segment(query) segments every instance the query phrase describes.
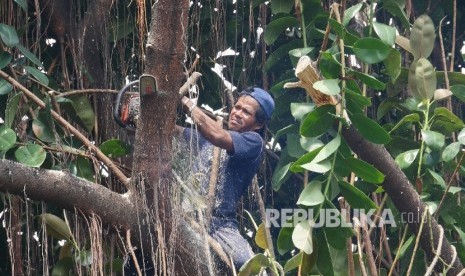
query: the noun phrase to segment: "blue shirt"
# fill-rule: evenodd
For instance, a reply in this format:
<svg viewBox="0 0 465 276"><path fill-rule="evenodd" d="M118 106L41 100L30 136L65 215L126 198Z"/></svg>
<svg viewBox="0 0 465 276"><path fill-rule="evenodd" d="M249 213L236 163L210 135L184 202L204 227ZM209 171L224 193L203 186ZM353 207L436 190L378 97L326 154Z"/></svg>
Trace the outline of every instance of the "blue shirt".
<svg viewBox="0 0 465 276"><path fill-rule="evenodd" d="M250 131L241 133L233 131L229 131L234 145L234 153L229 153L222 149L221 150L219 170L215 194L215 200L212 212L213 217L231 219L235 220L236 214L236 205L250 184L259 167L262 155L264 151L264 143L261 137L258 133ZM191 137L198 140L198 152L195 152L198 158L194 164L194 171L199 177L201 186L204 192L208 190L212 165L214 146L199 133L191 128L185 128L184 133L184 137L188 142Z"/></svg>

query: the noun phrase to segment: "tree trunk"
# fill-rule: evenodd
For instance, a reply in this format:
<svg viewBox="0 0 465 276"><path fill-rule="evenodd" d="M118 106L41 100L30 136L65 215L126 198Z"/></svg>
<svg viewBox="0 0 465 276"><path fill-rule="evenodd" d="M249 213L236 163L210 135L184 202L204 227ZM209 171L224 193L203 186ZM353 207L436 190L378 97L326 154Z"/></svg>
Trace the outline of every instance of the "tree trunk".
<svg viewBox="0 0 465 276"><path fill-rule="evenodd" d="M199 237L181 217L182 212L179 208L179 187L172 178L172 142L176 118L176 108L180 98L178 94L179 89L187 78L184 73L189 5L189 1L185 0L180 1L160 0L155 3L152 8L152 20L150 26L150 34L147 40L146 55L146 73L153 75L157 83L157 92L151 95L141 96L140 115L136 132L133 165L132 184L137 187L138 195L142 197L144 207L142 211L148 213L150 218L149 222L153 227L154 238L149 237L152 241L151 248L145 248L143 252L157 252L159 255L151 259L162 260L155 266L166 275L207 275L207 268L202 262L206 262L205 250ZM155 239L157 248L153 248Z"/></svg>

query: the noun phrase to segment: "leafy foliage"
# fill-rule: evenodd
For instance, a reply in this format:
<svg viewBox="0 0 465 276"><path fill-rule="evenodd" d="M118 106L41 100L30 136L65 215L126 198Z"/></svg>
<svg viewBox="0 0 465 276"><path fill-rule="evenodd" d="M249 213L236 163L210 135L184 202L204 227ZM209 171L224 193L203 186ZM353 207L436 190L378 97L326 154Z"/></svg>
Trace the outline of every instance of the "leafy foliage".
<svg viewBox="0 0 465 276"><path fill-rule="evenodd" d="M452 0L433 5L434 9L416 0L408 12L405 0L388 0L354 3L337 18L334 7L316 0L284 1L223 1L219 7L212 1L198 0L192 4L188 32L187 63L191 64L199 52L202 56L198 69L203 75L201 101L218 108L222 103L223 80L212 69L217 64L224 68L222 74L240 89L251 84L266 86L276 99L276 109L269 128L274 139L272 149L280 161L270 161L273 176L269 177L274 193L273 201L267 200L267 209L299 208L314 215L311 221L301 221L291 226L272 230L273 240L280 255L272 259L267 251L272 248L267 242L264 224L260 224L255 239L259 252L238 274L251 275L266 267L275 271L281 265L286 273L299 268L302 274L344 275L347 266L346 243L354 234L350 227L313 227L325 209L337 210L337 218L346 221L337 202L341 195L352 208L365 210L393 208L388 197L382 205L384 175L372 165L358 159L350 150L339 131L348 121L343 121L333 105L316 106L300 88L284 89L283 84L296 81L294 71L299 57L308 56L315 60L322 79L312 85L324 94L338 97L355 128L369 141L385 146L426 203L437 208L435 212L449 240L454 243L463 262L465 254L465 210L459 202L463 202L463 149L465 145L465 125L463 121L463 105L465 101L465 77L458 71L463 65L463 57L457 53L444 54L447 63L454 57L453 72L441 72L443 55L438 49L438 28L442 17L452 18ZM47 45L43 35L39 42L27 30L25 21L11 25L0 23L0 69L12 75L43 102L43 106L26 99L20 91L5 79L0 79L0 116L4 122L0 129L0 153L3 158L11 159L29 166L69 171L77 176L96 182L106 177L101 173L105 170L74 136L70 135L52 116L52 112L58 112L90 139L97 138L96 111L93 98L85 94L66 96L67 91L84 88L77 83L93 82L92 73L75 61L63 59L62 69L54 65L60 54L55 47ZM143 63L132 58L143 38L136 38L135 3L116 4L106 46L119 51L107 60L106 68L120 79L133 78L142 72ZM49 234L67 240L51 274L68 274L76 259L85 267L91 266L91 253L85 248L76 247L65 222L50 215L43 215ZM413 250L413 236L401 244L399 238L406 229L399 220L397 228L375 230L387 235L392 254L400 258L399 273L404 272ZM103 153L112 158L127 156L132 151L126 142L118 139L96 141ZM441 26L446 52L450 53L453 25ZM19 13L29 15L28 1L14 0ZM456 30L462 42L465 23L459 16ZM229 48L236 52L230 56L217 54ZM445 89L442 99L436 98L439 89ZM464 9L464 2L457 1L459 11ZM120 87L121 83L114 81L108 87ZM39 22L27 22L37 27ZM132 60L127 63L120 63L123 59Z"/></svg>

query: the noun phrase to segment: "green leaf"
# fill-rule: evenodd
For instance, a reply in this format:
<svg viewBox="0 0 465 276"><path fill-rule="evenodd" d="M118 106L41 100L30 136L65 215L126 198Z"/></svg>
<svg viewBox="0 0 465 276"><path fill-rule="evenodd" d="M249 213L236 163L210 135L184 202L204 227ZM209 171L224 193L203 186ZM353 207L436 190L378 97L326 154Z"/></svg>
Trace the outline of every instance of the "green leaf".
<svg viewBox="0 0 465 276"><path fill-rule="evenodd" d="M339 80L337 79L326 79L324 80L320 80L313 83L313 88L319 91L324 94L329 95L337 95L340 93Z"/></svg>
<svg viewBox="0 0 465 276"><path fill-rule="evenodd" d="M354 158L348 158L344 161L351 171L352 171L359 177L368 182L378 184L382 183L384 180L384 175L372 165L362 160Z"/></svg>
<svg viewBox="0 0 465 276"><path fill-rule="evenodd" d="M334 276L334 269L332 260L332 256L331 256L328 244L327 236L323 228L318 231L316 231L315 235L318 245L318 256L316 264L319 271L322 275L329 276Z"/></svg>
<svg viewBox="0 0 465 276"><path fill-rule="evenodd" d="M269 267L271 266L270 259L262 253L258 253L249 260L241 267L239 271L238 276L242 276L257 275L263 267L264 268Z"/></svg>
<svg viewBox="0 0 465 276"><path fill-rule="evenodd" d="M60 260L64 258L71 257L72 257L73 249L75 249L73 243L69 241L66 241L60 249L59 255L58 259Z"/></svg>
<svg viewBox="0 0 465 276"><path fill-rule="evenodd" d="M458 84L450 87L450 89L454 96L458 98L460 100L465 103L465 85L462 85Z"/></svg>
<svg viewBox="0 0 465 276"><path fill-rule="evenodd" d="M89 100L86 95L79 95L75 96L71 96L70 98L72 101L72 105L78 116L88 131L92 130L94 126L94 119L95 115L91 104Z"/></svg>
<svg viewBox="0 0 465 276"><path fill-rule="evenodd" d="M42 68L43 68L43 66L39 59L31 52L26 48L23 46L19 44L15 46L20 50L23 55L37 66L37 67Z"/></svg>
<svg viewBox="0 0 465 276"><path fill-rule="evenodd" d="M307 115L304 119L301 125L300 130L301 135L307 137L315 137L320 135L326 132L329 128L333 126L335 119L334 115L335 113L335 105L323 105L318 107Z"/></svg>
<svg viewBox="0 0 465 276"><path fill-rule="evenodd" d="M418 17L415 21L412 27L411 31L410 40L410 44L414 58L416 59L425 58L429 57L435 45L435 37L436 37L434 24L430 17L424 14Z"/></svg>
<svg viewBox="0 0 465 276"><path fill-rule="evenodd" d="M286 165L275 171L272 178L272 185L274 190L277 191L279 190L282 184L286 181L289 176L289 169L292 164L293 163L290 163Z"/></svg>
<svg viewBox="0 0 465 276"><path fill-rule="evenodd" d="M415 237L414 235L411 235L398 251L398 253L397 253L400 259L401 258L406 254L407 250L411 247Z"/></svg>
<svg viewBox="0 0 465 276"><path fill-rule="evenodd" d="M18 161L19 162L28 166L33 167L40 167L45 160L46 156L46 152L45 151L40 145L34 144L28 144L24 146L20 146L15 152L15 156Z"/></svg>
<svg viewBox="0 0 465 276"><path fill-rule="evenodd" d="M81 250L78 255L75 256L76 260L81 266L88 267L92 264L93 260L92 256L92 252L89 250Z"/></svg>
<svg viewBox="0 0 465 276"><path fill-rule="evenodd" d="M390 46L393 46L395 42L396 36L396 28L375 21L374 23L373 21L373 28L376 33L381 40L386 44Z"/></svg>
<svg viewBox="0 0 465 276"><path fill-rule="evenodd" d="M347 26L352 18L360 11L363 5L363 2L352 6L345 10L343 17L342 24L343 26Z"/></svg>
<svg viewBox="0 0 465 276"><path fill-rule="evenodd" d="M390 131L390 134L402 125L409 122L419 122L420 118L419 114L417 113L411 113L413 114L409 114L402 118Z"/></svg>
<svg viewBox="0 0 465 276"><path fill-rule="evenodd" d="M51 126L45 123L39 119L38 118L33 120L32 125L32 129L34 133L35 136L39 139L44 142L54 142L55 140L55 135Z"/></svg>
<svg viewBox="0 0 465 276"><path fill-rule="evenodd" d="M6 151L15 145L16 141L16 136L15 132L11 129L7 127L3 126L1 126L0 129L0 152L4 152Z"/></svg>
<svg viewBox="0 0 465 276"><path fill-rule="evenodd" d="M453 142L446 147L442 153L442 157L443 161L448 162L452 161L457 155L460 152L461 144L460 142Z"/></svg>
<svg viewBox="0 0 465 276"><path fill-rule="evenodd" d="M395 83L401 72L401 55L399 51L395 49L391 49L388 56L384 61L385 69L386 67L386 73L391 79L391 83Z"/></svg>
<svg viewBox="0 0 465 276"><path fill-rule="evenodd" d="M273 44L280 35L283 34L286 29L298 26L299 24L296 18L292 16L288 16L286 17L282 17L274 20L269 23L266 27L264 35L264 40L267 45L269 45Z"/></svg>
<svg viewBox="0 0 465 276"><path fill-rule="evenodd" d="M434 182L432 183L440 185L441 187L445 188L446 186L445 180L437 173L429 169L428 170L429 173L432 177Z"/></svg>
<svg viewBox="0 0 465 276"><path fill-rule="evenodd" d="M315 148L301 156L300 158L291 165L290 170L293 172L303 172L304 170L301 166L301 165L311 163L318 153L322 150L324 145L322 145L320 146Z"/></svg>
<svg viewBox="0 0 465 276"><path fill-rule="evenodd" d="M277 249L279 253L279 254L283 255L289 251L294 248L294 246L292 242L292 234L294 227L282 227L278 235L277 244Z"/></svg>
<svg viewBox="0 0 465 276"><path fill-rule="evenodd" d="M311 254L307 254L304 252L302 252L302 260L300 270L301 274L299 275L310 275L310 274L315 266L317 260L318 252L318 248L316 242L317 241L313 241L314 245L315 248Z"/></svg>
<svg viewBox="0 0 465 276"><path fill-rule="evenodd" d="M16 31L12 26L1 23L0 24L0 37L1 39L7 47L12 47L18 44L19 44L19 39Z"/></svg>
<svg viewBox="0 0 465 276"><path fill-rule="evenodd" d="M296 162L295 162L293 166L300 165L300 167L307 170L316 172L321 173L328 171L331 167L331 163L328 159L333 153L337 151L341 143L341 139L338 134L336 137L321 149L317 149L318 151L314 158L309 158L313 155L313 151L310 153L303 156ZM303 164L300 162L304 162L307 161L307 162ZM295 168L290 168L293 169Z"/></svg>
<svg viewBox="0 0 465 276"><path fill-rule="evenodd" d="M461 119L459 118L448 109L444 107L437 107L439 108L435 108L433 117L434 119L432 125L432 130L436 130L442 133L447 135L452 132L461 130L465 125Z"/></svg>
<svg viewBox="0 0 465 276"><path fill-rule="evenodd" d="M294 118L299 121L307 114L315 109L315 104L313 103L291 103L290 105L291 113Z"/></svg>
<svg viewBox="0 0 465 276"><path fill-rule="evenodd" d="M265 224L262 222L259 226L256 232L255 237L255 242L257 245L258 246L263 249L267 249L269 248L267 239L266 234Z"/></svg>
<svg viewBox="0 0 465 276"><path fill-rule="evenodd" d="M465 128L461 130L457 137L458 141L459 142L463 145L465 145Z"/></svg>
<svg viewBox="0 0 465 276"><path fill-rule="evenodd" d="M407 168L413 163L417 156L419 152L419 149L413 149L415 150L410 150L402 153L397 156L395 160L401 169L405 169Z"/></svg>
<svg viewBox="0 0 465 276"><path fill-rule="evenodd" d="M325 145L318 139L313 137L301 137L299 141L302 148L306 150L308 152L310 152L316 149L316 148L320 148ZM303 163L307 163L309 162L305 162Z"/></svg>
<svg viewBox="0 0 465 276"><path fill-rule="evenodd" d="M300 252L287 261L283 268L285 273L286 273L295 269L299 266L300 266L302 262L302 259L304 252L302 251Z"/></svg>
<svg viewBox="0 0 465 276"><path fill-rule="evenodd" d="M286 144L287 151L290 156L295 158L299 158L307 152L302 148L302 147L300 144L300 136L293 133L289 133L287 136L287 146Z"/></svg>
<svg viewBox="0 0 465 276"><path fill-rule="evenodd" d="M49 213L45 213L38 216L42 221L44 223L45 223L47 234L55 238L60 240L64 239L68 241L71 240L72 236L70 229L64 220L63 220L57 216Z"/></svg>
<svg viewBox="0 0 465 276"><path fill-rule="evenodd" d="M312 254L313 250L313 240L312 236L313 228L310 221L308 220L303 220L296 225L292 234L292 240L294 244L294 246L301 250L307 254Z"/></svg>
<svg viewBox="0 0 465 276"><path fill-rule="evenodd" d="M4 79L0 79L0 95L5 95L9 93L13 90L13 86L8 82Z"/></svg>
<svg viewBox="0 0 465 276"><path fill-rule="evenodd" d="M434 131L426 130L421 130L423 140L429 148L437 150L441 149L444 146L445 142L445 136L442 134Z"/></svg>
<svg viewBox="0 0 465 276"><path fill-rule="evenodd" d="M365 138L373 143L378 144L385 144L390 141L390 137L389 133L385 130L378 124L374 121L368 118L362 114L351 114L350 118L354 126L361 134Z"/></svg>
<svg viewBox="0 0 465 276"><path fill-rule="evenodd" d="M22 93L17 93L8 101L5 112L5 126L7 127L11 127L13 123L22 95Z"/></svg>
<svg viewBox="0 0 465 276"><path fill-rule="evenodd" d="M305 56L311 53L315 48L313 47L307 47L303 48L299 48L293 49L289 51L289 55L294 66L297 64L300 57Z"/></svg>
<svg viewBox="0 0 465 276"><path fill-rule="evenodd" d="M330 18L328 18L328 23L330 26L332 31L338 36L342 38L344 38L345 32L344 26L338 22L334 19Z"/></svg>
<svg viewBox="0 0 465 276"><path fill-rule="evenodd" d="M294 2L286 0L275 0L271 2L271 10L273 14L286 13L286 14L290 13L292 9L294 6Z"/></svg>
<svg viewBox="0 0 465 276"><path fill-rule="evenodd" d="M334 225L329 226L325 225L323 227L327 237L331 237L327 240L329 245L338 250L346 249L346 242L348 238L352 237L354 233L350 227L345 222L345 218L342 220L341 215L337 208L328 200L325 200L323 207L325 209L334 211L337 218L340 222L339 226L334 227Z"/></svg>
<svg viewBox="0 0 465 276"><path fill-rule="evenodd" d="M292 40L288 43L283 45L271 52L271 53L267 59L265 64L264 67L264 72L267 72L273 69L277 66L278 67L282 66L283 62L287 62L289 55L289 51L296 48L300 48L304 46L302 40L297 39L293 39L295 40Z"/></svg>
<svg viewBox="0 0 465 276"><path fill-rule="evenodd" d="M326 79L335 79L339 77L341 71L341 67L340 63L336 60L332 54L328 52L323 52L320 57L319 64L319 68L321 71L321 75Z"/></svg>
<svg viewBox="0 0 465 276"><path fill-rule="evenodd" d="M27 0L14 0L14 2L15 2L22 8L24 12L27 12L28 10L27 4Z"/></svg>
<svg viewBox="0 0 465 276"><path fill-rule="evenodd" d="M105 265L104 275L110 275L114 274L119 275L123 275L123 269L125 262L125 261L120 258L116 258L112 260L109 260Z"/></svg>
<svg viewBox="0 0 465 276"><path fill-rule="evenodd" d="M323 203L325 198L321 191L322 182L321 184L321 182L317 180L313 180L305 187L301 193L297 202L298 205L313 206Z"/></svg>
<svg viewBox="0 0 465 276"><path fill-rule="evenodd" d="M398 18L402 23L403 27L408 29L410 28L410 24L408 19L407 16L404 11L399 5L396 1L383 1L384 4L383 7L385 9L394 16Z"/></svg>
<svg viewBox="0 0 465 276"><path fill-rule="evenodd" d="M380 40L375 38L360 38L353 46L353 50L357 58L366 63L371 64L377 63L382 61L388 57L391 48Z"/></svg>
<svg viewBox="0 0 465 276"><path fill-rule="evenodd" d="M312 162L305 164L301 165L302 168L312 172L320 173L324 173L328 172L331 168L331 164L330 160L322 160L324 161L316 162Z"/></svg>
<svg viewBox="0 0 465 276"><path fill-rule="evenodd" d="M374 77L370 75L366 74L360 72L355 70L352 70L348 73L352 75L353 75L359 79L365 84L369 87L379 90L383 90L387 87L386 86L385 84Z"/></svg>
<svg viewBox="0 0 465 276"><path fill-rule="evenodd" d="M272 147L273 151L275 149L276 145L281 137L284 135L291 133L297 132L298 130L298 126L294 124L292 124L287 126L277 131L274 137L274 139Z"/></svg>
<svg viewBox="0 0 465 276"><path fill-rule="evenodd" d="M74 260L70 257L66 257L57 261L53 267L51 272L51 276L65 276L74 275L73 271L74 269L74 264L75 266Z"/></svg>
<svg viewBox="0 0 465 276"><path fill-rule="evenodd" d="M321 149L312 161L313 162L317 163L322 161L328 158L335 152L336 152L339 147L341 143L341 137L338 133L335 138L332 140L326 145Z"/></svg>
<svg viewBox="0 0 465 276"><path fill-rule="evenodd" d="M428 100L432 98L436 89L437 85L437 80L433 65L425 58L420 58L416 63L412 63L412 66L416 65L414 70L409 70L409 86L411 81L415 81L416 91L412 86L412 96L413 96L421 100ZM414 73L414 79L411 77L410 72Z"/></svg>
<svg viewBox="0 0 465 276"><path fill-rule="evenodd" d="M362 209L366 211L368 211L372 209L376 209L378 208L376 204L364 193L354 186L344 181L338 181L338 184L341 191L345 198L352 208L358 209Z"/></svg>
<svg viewBox="0 0 465 276"><path fill-rule="evenodd" d="M111 139L102 143L99 148L103 153L111 158L121 157L126 155L129 153L130 149L129 145L122 141L117 139Z"/></svg>
<svg viewBox="0 0 465 276"><path fill-rule="evenodd" d="M76 176L86 179L92 182L96 180L95 179L93 168L93 164L90 161L90 160L81 156L78 156L74 162L74 163L76 167Z"/></svg>
<svg viewBox="0 0 465 276"><path fill-rule="evenodd" d="M30 74L43 85L48 86L49 82L49 80L47 76L39 70L33 67L27 66L25 66L25 68L26 72Z"/></svg>
<svg viewBox="0 0 465 276"><path fill-rule="evenodd" d="M0 69L2 69L10 63L12 59L12 56L7 52L1 52L0 55Z"/></svg>

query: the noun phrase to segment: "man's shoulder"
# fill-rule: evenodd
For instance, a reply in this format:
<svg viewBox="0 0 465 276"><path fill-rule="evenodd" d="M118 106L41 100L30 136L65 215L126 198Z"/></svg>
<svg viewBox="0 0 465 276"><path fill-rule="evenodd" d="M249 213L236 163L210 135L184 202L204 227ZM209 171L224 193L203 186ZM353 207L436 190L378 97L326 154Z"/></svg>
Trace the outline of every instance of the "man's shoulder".
<svg viewBox="0 0 465 276"><path fill-rule="evenodd" d="M240 159L255 159L259 157L263 152L264 142L261 136L257 133L252 131L242 132L241 133L233 131L230 131L234 146L234 152L233 156Z"/></svg>

